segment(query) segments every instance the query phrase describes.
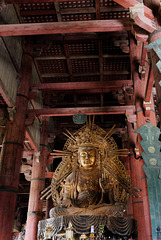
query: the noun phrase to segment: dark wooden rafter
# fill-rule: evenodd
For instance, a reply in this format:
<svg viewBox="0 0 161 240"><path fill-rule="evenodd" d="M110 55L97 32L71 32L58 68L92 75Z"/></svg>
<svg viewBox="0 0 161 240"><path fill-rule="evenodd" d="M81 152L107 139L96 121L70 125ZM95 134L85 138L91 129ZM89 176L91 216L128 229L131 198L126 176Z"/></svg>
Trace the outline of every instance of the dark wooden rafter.
<svg viewBox="0 0 161 240"><path fill-rule="evenodd" d="M95 7L96 15L96 19L99 20L100 18L100 0L95 0Z"/></svg>
<svg viewBox="0 0 161 240"><path fill-rule="evenodd" d="M85 89L91 89L106 88L111 89L117 88L115 89L122 88L123 88L124 85L127 85L132 86L133 84L134 83L130 80L116 80L114 81L106 81L102 82L98 81L94 82L75 82L57 83L50 83L36 84L32 84L31 86L32 90L36 89L45 91L50 90L60 91L65 90Z"/></svg>
<svg viewBox="0 0 161 240"><path fill-rule="evenodd" d="M49 117L54 116L71 116L76 113L76 114L80 112L82 113L86 113L88 115L103 115L120 114L124 114L129 115L127 114L133 115L135 112L135 106L131 105L133 106L127 105L129 106L115 106L97 107L85 107L67 108L48 108L33 110L28 110L29 117L32 116L40 116L45 117L45 116Z"/></svg>
<svg viewBox="0 0 161 240"><path fill-rule="evenodd" d="M56 56L53 55L51 56L45 56L35 57L35 60L63 60L64 59L65 61L66 57L65 55L54 55Z"/></svg>
<svg viewBox="0 0 161 240"><path fill-rule="evenodd" d="M45 78L52 77L70 77L69 73L44 73L40 75L42 76L41 77ZM75 73L74 72L73 77L78 77L83 76L81 77L88 76L99 76L100 74L100 72L84 72L86 73L82 72L84 73ZM125 70L120 70L122 71L117 71L117 74L120 75L128 75L129 73L129 71ZM116 75L116 72L114 71L105 71L104 70L103 75Z"/></svg>
<svg viewBox="0 0 161 240"><path fill-rule="evenodd" d="M111 36L109 34L101 33L93 32L89 34L88 33L84 33L82 32L81 34L73 33L62 35L63 34L59 35L42 35L40 40L40 37L36 35L34 37L35 42L36 40L36 45L38 46L42 46L44 45L44 41L61 41L59 42L67 41L65 42L72 41L77 41L94 40L100 40L98 39L107 40L111 38ZM120 37L120 32L118 31L114 32L112 32L112 37L118 38ZM126 31L122 31L124 32L121 32L121 36L126 38L127 36L127 35ZM131 22L127 21L127 25L129 26L128 24Z"/></svg>
<svg viewBox="0 0 161 240"><path fill-rule="evenodd" d="M123 31L127 31L131 30L131 26L129 21L119 20L94 20L92 21L83 21L63 22L42 23L35 23L19 24L15 24L1 25L0 32L0 36L12 36L31 35L52 34L74 33L80 33L85 32L83 33L96 32L108 32Z"/></svg>
<svg viewBox="0 0 161 240"><path fill-rule="evenodd" d="M65 57L67 63L68 73L69 73L70 81L72 81L72 69L70 60L69 55L68 45L63 41L63 42ZM62 22L61 10L60 7L59 2L55 2L54 4L55 6L57 17L58 22Z"/></svg>
<svg viewBox="0 0 161 240"><path fill-rule="evenodd" d="M114 7L116 8L110 7L99 7L99 11L98 9L99 1L96 2L98 3L94 9L94 7L82 8L59 9L59 14L62 15L73 14L92 13L96 13L97 16L96 17L98 21L100 18L100 13L98 12L110 12L129 11L127 10L126 10L122 7ZM56 10L24 10L21 11L21 15L22 17L27 16L31 16L38 15L36 16L43 15L51 15L58 14L58 12L56 8L56 4L59 4L59 2L55 2L55 8Z"/></svg>
<svg viewBox="0 0 161 240"><path fill-rule="evenodd" d="M60 9L59 2L55 2L54 4L55 6L58 23L59 22L63 21L62 20L61 12Z"/></svg>
<svg viewBox="0 0 161 240"><path fill-rule="evenodd" d="M68 71L70 79L71 82L72 80L72 68L70 59L69 54L68 46L65 42L64 44L64 50L66 58Z"/></svg>
<svg viewBox="0 0 161 240"><path fill-rule="evenodd" d="M103 53L102 44L102 40L100 40L98 41L99 49L99 62L100 76L100 81L103 81Z"/></svg>
<svg viewBox="0 0 161 240"><path fill-rule="evenodd" d="M128 54L120 55L103 54L102 53L102 44L101 42L99 48L100 50L99 49L100 54L98 55L71 55L70 54L69 59L86 59L99 58L101 54L102 58L126 58L130 56ZM64 55L55 55L50 56L44 56L36 57L35 60L53 60L66 59L66 56ZM101 41L103 40L98 40Z"/></svg>

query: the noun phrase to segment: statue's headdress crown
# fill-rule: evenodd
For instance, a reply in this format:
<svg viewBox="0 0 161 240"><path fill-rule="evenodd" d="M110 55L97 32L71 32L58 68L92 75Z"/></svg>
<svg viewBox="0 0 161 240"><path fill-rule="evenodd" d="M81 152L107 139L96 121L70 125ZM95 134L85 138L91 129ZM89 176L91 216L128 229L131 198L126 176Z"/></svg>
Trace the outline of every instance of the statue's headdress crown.
<svg viewBox="0 0 161 240"><path fill-rule="evenodd" d="M114 126L112 128L108 133L104 130L98 126L94 124L94 121L91 123L90 119L89 122L88 122L76 132L73 134L71 134L67 129L67 133L64 133L68 138L64 146L64 150L67 150L71 152L76 152L81 147L87 147L92 146L102 151L110 149L109 148L109 144L110 146L112 142L113 148L117 149L117 146L115 142L111 136L112 135Z"/></svg>

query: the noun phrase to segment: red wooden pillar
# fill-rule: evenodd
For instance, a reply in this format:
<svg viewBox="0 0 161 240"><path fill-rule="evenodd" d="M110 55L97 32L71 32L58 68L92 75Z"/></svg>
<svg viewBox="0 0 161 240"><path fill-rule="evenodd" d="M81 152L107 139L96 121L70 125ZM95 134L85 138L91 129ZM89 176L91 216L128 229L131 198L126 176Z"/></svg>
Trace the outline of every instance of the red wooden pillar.
<svg viewBox="0 0 161 240"><path fill-rule="evenodd" d="M133 218L133 212L132 201L132 197L130 194L129 197L126 207L125 217ZM129 176L131 177L130 161L130 157L128 156L125 157L124 155L122 158L122 160ZM122 143L122 147L123 149L127 149L129 148L129 144L127 134L127 132L123 132L121 135Z"/></svg>
<svg viewBox="0 0 161 240"><path fill-rule="evenodd" d="M155 83L156 90L157 102L158 110L160 118L161 120L161 87L160 83L161 79L161 73L160 73L158 68L157 65L156 65L159 60L161 60L156 54L154 50L151 50L151 57L153 72ZM157 32L156 30L154 33L153 32L149 38L150 39L150 43L154 42L159 39L161 38L161 33L160 28Z"/></svg>
<svg viewBox="0 0 161 240"><path fill-rule="evenodd" d="M32 175L30 189L30 193L28 211L27 222L26 229L25 240L36 240L37 238L37 231L38 223L42 218L42 207L43 202L40 198L40 192L44 189L45 185L45 175L46 161L47 153L48 133L48 120L44 120L46 121L43 121L43 129L41 137L41 149L40 153L41 153L39 162L36 161L35 157L33 161L32 171Z"/></svg>
<svg viewBox="0 0 161 240"><path fill-rule="evenodd" d="M146 176L142 167L144 163L143 159L140 159L136 160L134 156L135 155L131 156L131 177L133 185L134 185L139 189L141 189L140 193L141 197L139 198L133 198L133 209L134 217L137 221L138 227L138 240L152 240L151 222L149 202L147 184ZM132 66L132 70L134 83L134 91L136 108L137 120L137 128L141 127L143 125L148 121L155 125L156 124L155 119L155 112L150 110L149 116L145 118L143 106L143 101L145 97L146 91L147 79L148 69L148 65L147 68L145 80L141 80L139 77L137 65L134 64L140 59L141 53L141 46L136 46L133 39L131 39L130 46ZM129 137L133 139L134 138L133 134L134 134L130 126L129 130ZM139 136L138 138L138 142L140 142L141 138ZM142 152L141 145L140 148L140 153ZM152 109L153 108L153 104L152 103L151 108Z"/></svg>
<svg viewBox="0 0 161 240"><path fill-rule="evenodd" d="M0 221L0 239L6 240L10 240L11 238L14 219L15 209L19 179L20 166L22 157L23 145L25 134L25 123L26 113L28 105L28 96L30 84L31 75L32 71L32 61L31 56L27 55L28 54L23 54L22 62L21 75L21 79L18 91L16 102L16 112L14 121L9 121L6 128L6 132L3 143L0 161Z"/></svg>

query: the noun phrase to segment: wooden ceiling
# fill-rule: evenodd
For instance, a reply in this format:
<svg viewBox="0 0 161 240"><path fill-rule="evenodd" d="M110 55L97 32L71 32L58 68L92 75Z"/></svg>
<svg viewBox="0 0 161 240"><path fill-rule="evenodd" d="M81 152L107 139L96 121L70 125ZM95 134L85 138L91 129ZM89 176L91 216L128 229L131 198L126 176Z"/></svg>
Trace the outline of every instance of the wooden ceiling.
<svg viewBox="0 0 161 240"><path fill-rule="evenodd" d="M21 36L24 41L29 37L32 44L32 49L30 53L33 57L33 61L39 77L40 84L31 84L31 99L36 91L42 91L43 95L43 109L29 111L29 115L33 116L47 116L54 117L54 121L59 125L73 126L72 114L81 112L90 115L96 115L96 123L105 125L108 129L115 123L117 128L126 127L126 118L130 118L132 123L136 121L134 101L135 101L133 81L131 67L132 59L130 51L130 39L136 37L135 41L146 42L150 32L157 27L153 23L154 16L151 8L155 7L147 1L144 1L145 5L143 5L144 14L131 17L129 7L133 7L141 1L133 0L72 0L68 1L62 0L5 0L6 4L13 4L19 20L19 24L2 24L0 30L0 36ZM144 49L140 58L140 65L144 67L145 63L146 50ZM4 105L3 98L0 104ZM144 73L140 78L144 78ZM149 24L147 28L146 22ZM157 4L160 2L156 0Z"/></svg>
<svg viewBox="0 0 161 240"><path fill-rule="evenodd" d="M22 26L27 24L36 23L46 23L46 29L43 25L43 30L50 31L50 26L55 34L37 36L33 36L33 40L34 44L33 51L34 62L39 75L40 80L42 84L32 86L32 89L42 90L44 95L44 105L52 108L75 108L81 107L81 111L85 107L120 106L118 96L123 95L123 90L124 86L133 86L131 78L129 47L129 36L127 31L130 26L121 22L129 19L129 11L112 0L103 0L99 1L91 0L82 1L40 2L20 4L15 5ZM106 19L113 21L105 24L96 20L107 20ZM115 26L118 28L114 33ZM116 21L115 25L110 25L114 22Z"/></svg>
<svg viewBox="0 0 161 240"><path fill-rule="evenodd" d="M146 21L152 21L154 17L152 10L149 8L154 6L143 6L144 11L144 15L139 18L141 23L137 26L135 19L131 19L129 7L133 7L141 1L134 0L75 0L68 1L62 0L5 0L6 5L12 3L19 19L19 24L7 24L1 25L0 32L0 36L21 36L24 41L29 38L32 45L32 50L30 50L36 70L39 76L40 84L31 84L31 100L34 96L35 92L42 91L43 95L43 109L39 110L29 110L29 116L47 116L54 117L54 122L63 128L73 126L72 115L79 112L91 115L96 115L96 123L101 124L109 128L116 124L116 128L126 128L126 118L130 118L131 122L136 122L134 100L135 102L134 89L134 85L132 77L131 65L132 61L130 50L130 39L136 37L135 41L147 41L148 34L155 26L151 23L147 29ZM140 65L144 67L145 63L146 50L144 50L140 58ZM55 135L57 129L53 130ZM25 149L32 149L30 146ZM26 142L26 147L30 144ZM2 106L5 102L1 101ZM133 36L130 32L135 33ZM58 131L61 136L61 131Z"/></svg>

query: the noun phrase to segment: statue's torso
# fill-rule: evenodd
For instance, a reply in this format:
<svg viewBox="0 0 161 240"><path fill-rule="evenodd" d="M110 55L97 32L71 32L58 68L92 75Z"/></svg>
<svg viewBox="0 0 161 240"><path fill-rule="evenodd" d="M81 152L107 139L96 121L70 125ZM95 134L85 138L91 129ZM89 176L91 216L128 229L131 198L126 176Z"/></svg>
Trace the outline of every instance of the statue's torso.
<svg viewBox="0 0 161 240"><path fill-rule="evenodd" d="M87 170L89 171L79 169L76 173L76 179L75 184L73 181L73 185L74 183L76 188L76 193L73 198L72 201L74 206L81 207L87 207L91 205L95 205L98 204L101 198L101 189L99 185L99 173L97 169L92 169L91 171Z"/></svg>

